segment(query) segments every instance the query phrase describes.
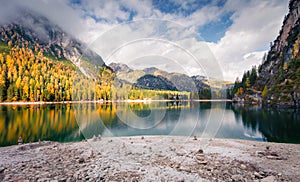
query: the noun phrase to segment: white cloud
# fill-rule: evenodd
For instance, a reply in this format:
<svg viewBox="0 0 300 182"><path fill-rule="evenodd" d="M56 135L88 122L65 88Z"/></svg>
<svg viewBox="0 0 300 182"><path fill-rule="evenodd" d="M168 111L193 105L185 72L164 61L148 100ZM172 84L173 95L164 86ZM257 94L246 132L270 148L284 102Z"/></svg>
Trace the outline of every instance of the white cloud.
<svg viewBox="0 0 300 182"><path fill-rule="evenodd" d="M120 62L128 64L134 68L137 60L142 61L146 68L147 67L156 66L167 71L172 72L177 71L191 76L201 74L209 77L222 78L221 71L214 57L206 43L200 41L195 38L195 33L189 29L169 21L149 20L143 20L117 26L99 37L90 47L101 55L102 55L107 64L114 62ZM158 64L154 57L158 59L160 57L159 61L166 60L159 64ZM153 59L147 59L147 57L151 57ZM139 69L141 64L138 64ZM104 41L107 44L103 44Z"/></svg>
<svg viewBox="0 0 300 182"><path fill-rule="evenodd" d="M251 66L261 63L262 56L269 48L269 42L273 41L278 34L283 21L283 18L287 11L288 1L253 1L249 2L233 1L228 1L225 7L234 12L232 17L233 23L231 27L226 32L224 37L217 43L209 43L209 45L223 69L225 79L231 80L235 80L236 77L241 77L244 71L251 68ZM256 55L250 58L246 55L252 54Z"/></svg>

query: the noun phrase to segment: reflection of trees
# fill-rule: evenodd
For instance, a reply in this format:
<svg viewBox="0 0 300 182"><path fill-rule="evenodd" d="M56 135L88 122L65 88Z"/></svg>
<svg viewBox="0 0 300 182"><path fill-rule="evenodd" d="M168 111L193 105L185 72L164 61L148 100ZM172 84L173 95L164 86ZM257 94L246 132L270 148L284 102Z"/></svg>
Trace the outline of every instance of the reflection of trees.
<svg viewBox="0 0 300 182"><path fill-rule="evenodd" d="M22 136L24 142L32 142L40 140L46 140L65 141L66 136L70 135L74 130L78 129L74 114L71 109L69 105L63 105L57 104L55 105L46 105L38 106L40 105L20 106L1 106L0 109L0 140L1 146L16 144L18 137Z"/></svg>
<svg viewBox="0 0 300 182"><path fill-rule="evenodd" d="M296 143L300 143L300 131L299 133L300 125L300 112L296 111L288 110L282 111L271 109L264 109L257 107L253 107L248 105L242 106L237 105L233 105L232 109L234 112L236 117L241 117L244 126L250 128L255 131L257 129L261 132L266 139L271 142L277 142Z"/></svg>
<svg viewBox="0 0 300 182"><path fill-rule="evenodd" d="M123 103L87 104L66 104L44 105L18 106L0 106L0 146L16 144L19 136L22 136L25 142L42 140L65 141L77 141L83 138L82 134L88 138L97 135L102 134L106 129L118 132L119 135L152 134L169 134L178 123L183 128L190 123L179 123L180 119L194 122L197 117L195 113L199 112L199 116L206 118L209 113L210 109L220 109L224 108L224 103L200 102L163 102L141 103L129 103L121 102ZM300 143L300 111L281 111L269 109L263 109L256 107L232 105L227 103L225 109L234 110L235 121L242 121L244 126L255 131L259 130L268 141ZM147 130L136 130L128 126L118 118L117 112L123 112L127 113L130 110L139 117L145 117L153 110L159 110L164 109L167 111L162 121L154 128ZM79 124L81 132L77 129ZM202 131L201 128L197 131Z"/></svg>

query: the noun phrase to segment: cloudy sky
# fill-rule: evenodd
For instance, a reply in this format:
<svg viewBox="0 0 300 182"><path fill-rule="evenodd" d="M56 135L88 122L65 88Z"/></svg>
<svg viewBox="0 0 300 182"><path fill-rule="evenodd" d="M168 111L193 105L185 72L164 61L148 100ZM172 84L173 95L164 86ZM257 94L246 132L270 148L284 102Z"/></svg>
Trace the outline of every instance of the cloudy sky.
<svg viewBox="0 0 300 182"><path fill-rule="evenodd" d="M65 30L86 43L94 50L99 53L107 64L111 62L122 62L140 68L153 65L168 71L179 71L190 75L203 74L212 75L211 71L220 73L224 79L234 81L236 77L241 77L244 71L260 63L263 55L269 48L270 43L277 37L284 18L288 11L288 0L191 0L83 0L15 0L2 3L2 14L10 14L15 6L25 6L46 16Z"/></svg>

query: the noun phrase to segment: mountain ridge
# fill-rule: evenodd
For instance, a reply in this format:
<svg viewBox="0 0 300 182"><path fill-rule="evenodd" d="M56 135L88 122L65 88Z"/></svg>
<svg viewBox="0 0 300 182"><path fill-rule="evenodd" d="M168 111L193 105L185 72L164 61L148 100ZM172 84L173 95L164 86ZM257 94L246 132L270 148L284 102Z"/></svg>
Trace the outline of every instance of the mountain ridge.
<svg viewBox="0 0 300 182"><path fill-rule="evenodd" d="M199 75L190 77L184 74L174 72L170 73L166 71L153 67L145 68L142 70L135 70L131 68L127 65L122 63L111 63L107 66L111 67L116 74L118 78L122 80L122 79L133 84L138 87L145 88L148 86L143 84L147 84L149 79L153 81L154 82L160 83L164 82L166 83L165 88L171 88L175 86L176 90L183 91L195 92L201 90L205 88L210 89L209 85L203 82L208 80L205 76L201 76ZM163 87L159 84L160 86L156 88L154 87L151 89L160 89ZM146 78L145 79L142 77L146 76ZM148 76L152 74L152 77ZM142 78L144 79L139 79ZM164 81L161 80L163 79Z"/></svg>

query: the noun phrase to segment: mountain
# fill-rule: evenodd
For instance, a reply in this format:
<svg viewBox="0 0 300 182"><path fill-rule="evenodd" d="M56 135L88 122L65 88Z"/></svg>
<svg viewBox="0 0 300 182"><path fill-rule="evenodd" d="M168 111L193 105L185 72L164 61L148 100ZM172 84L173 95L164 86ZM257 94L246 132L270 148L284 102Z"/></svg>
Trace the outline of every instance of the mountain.
<svg viewBox="0 0 300 182"><path fill-rule="evenodd" d="M159 69L154 67L149 67L151 68L146 68L142 70L147 74L153 74L157 71L161 71L162 72L167 73L167 72L160 70Z"/></svg>
<svg viewBox="0 0 300 182"><path fill-rule="evenodd" d="M65 59L70 61L74 64L79 67L82 72L87 76L88 76L89 69L95 67L94 65L99 66L105 65L101 57L92 51L88 49L86 45L70 35L65 32L59 27L48 20L47 18L32 12L22 9L20 9L22 16L18 16L8 23L0 25L0 41L7 43L12 44L12 46L17 45L20 47L24 47L24 43L28 47L34 50L38 49L42 50L44 55L57 59L61 60ZM82 69L81 65L85 65L87 70Z"/></svg>
<svg viewBox="0 0 300 182"><path fill-rule="evenodd" d="M260 76L256 83L259 86L264 85L268 85L268 86L276 84L282 82L285 78L284 72L292 71L284 68L284 64L288 64L294 59L299 59L299 52L300 30L300 20L299 18L300 14L299 5L300 7L300 2L296 0L291 0L289 6L289 11L288 15L284 19L283 24L281 29L279 35L271 46L270 50L267 56L264 60L258 71Z"/></svg>
<svg viewBox="0 0 300 182"><path fill-rule="evenodd" d="M203 90L205 88L210 88L210 86L204 82L207 82L208 81L206 77L198 75L197 76L193 76L191 77L198 91L199 90Z"/></svg>
<svg viewBox="0 0 300 182"><path fill-rule="evenodd" d="M112 63L108 65L116 74L119 80L130 84L136 83L138 78L139 78L145 75L146 73L144 71L140 70L135 70L131 69L128 65L120 63Z"/></svg>
<svg viewBox="0 0 300 182"><path fill-rule="evenodd" d="M25 101L60 101L101 100L99 99L107 100L112 99L112 90L110 86L115 75L111 69L105 65L101 57L92 51L88 49L86 45L65 32L59 27L46 18L35 13L20 8L21 16L17 16L0 24L0 102Z"/></svg>
<svg viewBox="0 0 300 182"><path fill-rule="evenodd" d="M108 66L113 69L114 72L123 72L128 73L134 71L125 64L119 63L112 63Z"/></svg>
<svg viewBox="0 0 300 182"><path fill-rule="evenodd" d="M243 99L247 101L251 101L253 100L258 101L262 100L263 104L278 107L300 107L300 52L299 48L300 38L300 0L291 0L289 3L289 13L285 16L282 27L276 40L272 43L268 54L264 56L263 63L259 66L257 72L255 68L245 73L241 82L236 82L233 92L237 98Z"/></svg>
<svg viewBox="0 0 300 182"><path fill-rule="evenodd" d="M174 88L179 91L196 92L205 88L210 90L210 86L203 82L207 81L206 77L202 76L196 76L190 77L187 75L180 73L170 73L159 69L154 67L146 68L142 70L134 70L130 68L125 64L119 63L112 63L108 65L110 66L116 74L118 78L125 81L135 85L141 88L145 88L150 89L149 84L151 85L151 89L156 89L160 90L163 88L169 88L170 90L174 90ZM154 84L149 83L150 79ZM167 85L163 86L163 84L164 83Z"/></svg>
<svg viewBox="0 0 300 182"><path fill-rule="evenodd" d="M137 79L137 83L134 84L135 87L144 89L155 90L177 90L177 89L172 82L171 82L165 78L161 76L156 76L148 74L147 74Z"/></svg>

